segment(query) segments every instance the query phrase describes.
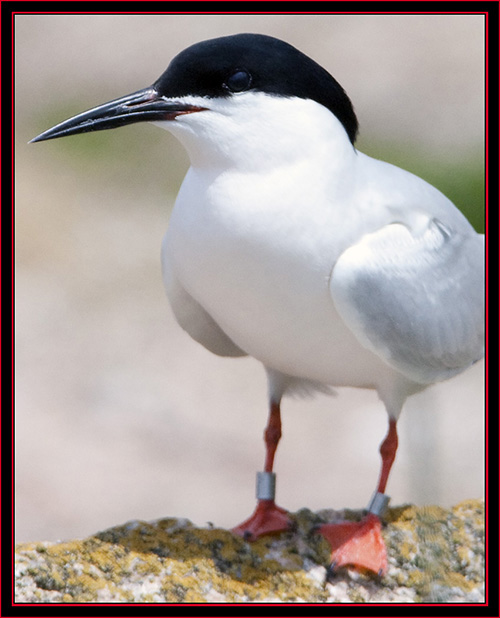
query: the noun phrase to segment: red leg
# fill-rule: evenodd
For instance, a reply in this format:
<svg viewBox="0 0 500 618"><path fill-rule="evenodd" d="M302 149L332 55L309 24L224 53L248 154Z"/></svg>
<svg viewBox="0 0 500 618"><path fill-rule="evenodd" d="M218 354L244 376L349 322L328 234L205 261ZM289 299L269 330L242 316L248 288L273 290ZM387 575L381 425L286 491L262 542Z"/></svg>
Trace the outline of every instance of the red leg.
<svg viewBox="0 0 500 618"><path fill-rule="evenodd" d="M269 420L264 435L266 451L263 479L266 486L262 491L258 489L258 502L255 510L251 517L236 527L232 529L233 533L243 536L246 540L255 540L262 535L288 530L291 526L291 521L286 511L275 504L274 497L274 483L273 464L277 446L281 437L281 427L280 402L271 402ZM259 495L261 491L266 497Z"/></svg>
<svg viewBox="0 0 500 618"><path fill-rule="evenodd" d="M398 445L398 438L396 424L396 420L389 418L389 429L385 438L380 447L380 452L382 459L382 464L377 491L380 493L384 493L391 468L395 458Z"/></svg>
<svg viewBox="0 0 500 618"><path fill-rule="evenodd" d="M266 448L266 454L264 470L267 472L272 472L273 468L274 459L277 447L282 434L281 431L281 422L280 403L271 402L270 412L267 426L265 430L264 436Z"/></svg>
<svg viewBox="0 0 500 618"><path fill-rule="evenodd" d="M365 569L383 575L387 570L387 552L381 533L381 523L376 503L372 501L367 515L359 522L345 522L337 524L327 524L320 527L319 531L331 545L332 549L331 563L333 569L349 565L361 569ZM383 498L389 474L394 461L398 444L396 421L390 417L388 433L381 445L380 450L382 461L381 470L376 494Z"/></svg>

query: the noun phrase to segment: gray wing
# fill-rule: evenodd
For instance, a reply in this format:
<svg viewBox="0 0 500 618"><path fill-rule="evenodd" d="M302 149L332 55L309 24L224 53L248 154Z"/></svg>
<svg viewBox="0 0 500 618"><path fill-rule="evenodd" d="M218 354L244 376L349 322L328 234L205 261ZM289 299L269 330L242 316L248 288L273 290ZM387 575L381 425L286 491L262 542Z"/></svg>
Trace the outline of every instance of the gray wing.
<svg viewBox="0 0 500 618"><path fill-rule="evenodd" d="M448 378L462 371L484 355L484 237L472 231L455 233L438 220L428 218L416 231L400 223L393 223L365 236L341 255L333 269L330 282L330 292L338 312L363 345L374 352L388 364L409 378L420 383L431 383Z"/></svg>

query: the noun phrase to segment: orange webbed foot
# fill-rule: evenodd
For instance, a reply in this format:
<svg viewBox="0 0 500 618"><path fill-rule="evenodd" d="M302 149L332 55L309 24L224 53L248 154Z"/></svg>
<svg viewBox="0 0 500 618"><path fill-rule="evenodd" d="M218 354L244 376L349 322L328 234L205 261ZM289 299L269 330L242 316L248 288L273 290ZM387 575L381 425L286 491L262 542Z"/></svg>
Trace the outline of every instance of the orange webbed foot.
<svg viewBox="0 0 500 618"><path fill-rule="evenodd" d="M351 566L360 570L367 570L379 575L384 575L387 571L387 553L385 543L381 534L381 521L376 515L369 513L359 522L342 522L338 524L324 524L317 530L329 543L332 547L331 564L331 571L346 566Z"/></svg>
<svg viewBox="0 0 500 618"><path fill-rule="evenodd" d="M246 540L253 541L262 536L289 530L293 527L293 523L285 509L277 506L273 500L259 500L256 508L252 516L239 525L232 529L233 533L243 537Z"/></svg>

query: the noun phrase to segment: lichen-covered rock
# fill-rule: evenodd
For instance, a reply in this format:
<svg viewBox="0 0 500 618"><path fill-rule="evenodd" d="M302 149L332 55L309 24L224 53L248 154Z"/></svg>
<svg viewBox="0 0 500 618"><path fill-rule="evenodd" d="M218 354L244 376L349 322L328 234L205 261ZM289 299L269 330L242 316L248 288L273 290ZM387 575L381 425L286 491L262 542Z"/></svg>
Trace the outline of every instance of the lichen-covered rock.
<svg viewBox="0 0 500 618"><path fill-rule="evenodd" d="M16 553L16 602L72 603L79 602L187 603L264 602L362 603L367 602L484 602L484 509L482 501L466 501L449 510L434 506L424 507L405 506L389 509L384 534L388 547L389 567L386 577L379 578L349 570L330 576L327 569L329 558L329 544L314 530L319 524L344 518L359 519L363 513L354 511L313 513L304 509L293 515L296 530L249 543L225 530L196 528L188 520L166 519L150 522L134 521L97 534L84 540L56 543L38 543L18 545Z"/></svg>

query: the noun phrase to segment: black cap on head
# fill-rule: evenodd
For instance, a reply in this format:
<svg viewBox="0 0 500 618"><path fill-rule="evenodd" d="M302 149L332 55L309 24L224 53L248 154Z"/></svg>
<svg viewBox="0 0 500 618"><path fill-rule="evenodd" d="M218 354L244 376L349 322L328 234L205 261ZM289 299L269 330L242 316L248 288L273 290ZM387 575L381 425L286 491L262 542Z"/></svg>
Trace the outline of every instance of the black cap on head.
<svg viewBox="0 0 500 618"><path fill-rule="evenodd" d="M350 100L340 85L325 69L291 45L273 37L257 34L238 34L200 42L189 47L177 55L154 85L159 94L166 97L177 97L189 94L210 97L229 97L233 93L252 89L281 96L314 100L330 110L343 125L352 143L354 143L358 128L358 122Z"/></svg>

